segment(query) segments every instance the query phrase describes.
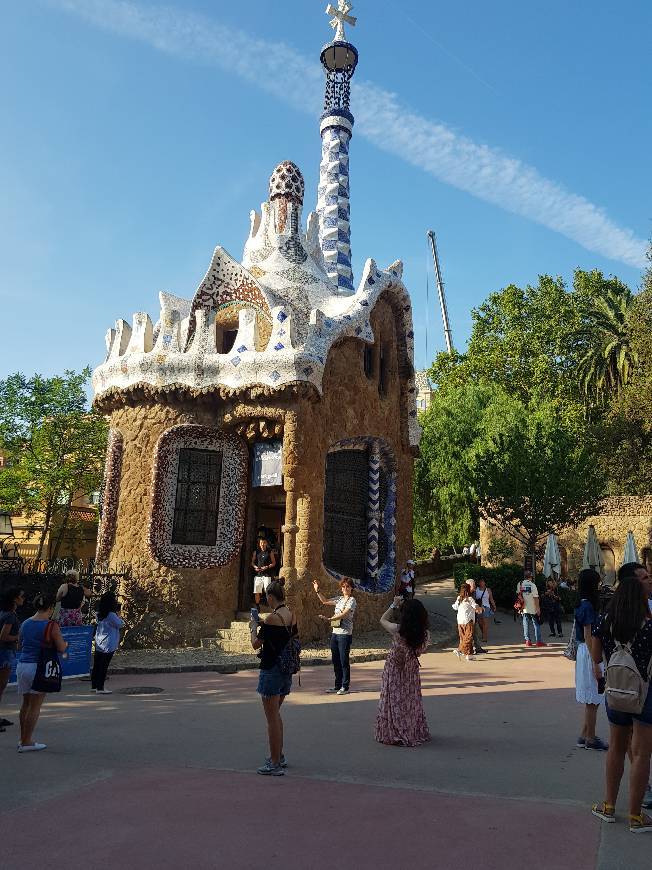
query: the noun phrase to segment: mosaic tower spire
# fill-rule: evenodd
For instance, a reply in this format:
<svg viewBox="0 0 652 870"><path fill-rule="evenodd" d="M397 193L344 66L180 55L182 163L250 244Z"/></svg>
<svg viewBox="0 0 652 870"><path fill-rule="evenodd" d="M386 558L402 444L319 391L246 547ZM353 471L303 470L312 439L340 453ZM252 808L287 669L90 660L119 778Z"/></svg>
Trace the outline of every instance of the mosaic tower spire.
<svg viewBox="0 0 652 870"><path fill-rule="evenodd" d="M336 30L334 40L323 48L320 57L326 76L324 111L321 117L320 130L322 145L317 210L319 217L319 239L329 277L335 282L341 295L354 294L351 261L349 170L349 146L354 120L349 108L350 96L350 82L358 62L358 51L345 37L344 24L355 26L356 18L349 14L353 7L345 0L338 0L338 6L327 5L326 13L333 16L330 24Z"/></svg>

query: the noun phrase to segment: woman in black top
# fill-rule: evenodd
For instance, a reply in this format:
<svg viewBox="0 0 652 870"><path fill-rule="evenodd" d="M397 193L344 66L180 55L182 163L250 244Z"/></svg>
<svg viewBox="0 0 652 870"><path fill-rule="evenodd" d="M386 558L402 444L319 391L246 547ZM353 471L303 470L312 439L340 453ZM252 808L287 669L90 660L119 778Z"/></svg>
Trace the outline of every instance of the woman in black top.
<svg viewBox="0 0 652 870"><path fill-rule="evenodd" d="M251 641L253 648L260 651L260 668L259 681L257 690L261 697L267 722L270 756L257 772L262 775L282 776L286 765L283 750L283 723L279 712L285 697L291 690L292 676L281 672L278 663L279 656L292 636L297 633L296 619L285 603L283 586L277 581L272 581L267 588L267 599L272 611L262 622L258 621L256 610L251 613L257 616L250 621Z"/></svg>
<svg viewBox="0 0 652 870"><path fill-rule="evenodd" d="M631 833L652 832L652 818L642 812L643 797L648 781L652 748L652 686L641 713L635 714L611 709L607 700L606 709L611 731L610 747L607 755L605 800L593 806L593 814L607 822L615 822L615 806L624 769L625 757L631 744L631 767L629 779L629 820ZM617 643L631 645L631 655L641 677L647 681L652 653L652 623L647 602L649 577L647 569L639 563L626 563L618 571L618 585L605 615L599 619L593 630L592 656L597 680L603 659L608 663Z"/></svg>
<svg viewBox="0 0 652 870"><path fill-rule="evenodd" d="M92 593L91 590L81 585L80 581L79 572L75 570L69 570L65 576L65 582L59 588L57 592L56 600L61 603L61 608L58 620L61 626L81 626L83 621L81 611L84 598L91 597Z"/></svg>

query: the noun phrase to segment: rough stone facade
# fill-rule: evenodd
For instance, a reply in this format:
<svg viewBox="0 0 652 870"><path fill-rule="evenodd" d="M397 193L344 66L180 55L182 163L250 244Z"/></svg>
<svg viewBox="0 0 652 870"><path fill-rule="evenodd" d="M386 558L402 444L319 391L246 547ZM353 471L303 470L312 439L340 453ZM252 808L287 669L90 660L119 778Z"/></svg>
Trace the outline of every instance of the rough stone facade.
<svg viewBox="0 0 652 870"><path fill-rule="evenodd" d="M326 455L331 446L344 439L363 435L384 439L394 454L399 482L396 509L396 555L398 567L412 554L412 477L414 448L410 447L405 419L407 379L399 373L398 345L395 312L387 300L380 299L370 317L377 340L373 347L374 361L371 378L364 373L364 343L348 337L331 349L326 365L321 399L316 392L305 395L286 389L257 401L249 391L223 399L217 393L194 396L179 390L167 390L147 397L136 391L113 394L97 404L107 415L111 429L121 433L124 443L115 536L107 561L113 564L129 563L143 600L147 601L152 640L163 645L194 643L228 624L237 612L241 565L240 555L223 567L203 570L169 568L157 562L149 551L148 524L152 509L153 459L160 436L178 424L197 424L234 432L259 431L259 421L275 422L283 430L283 481L286 502L283 569L289 603L297 615L303 637L315 638L324 634L324 624L317 619L317 612L324 612L310 584L318 578L326 595L337 591L337 582L322 565L322 538ZM361 631L376 625L392 594L372 595L357 591L359 613L355 627ZM378 380L380 347L385 355L387 386L386 395L380 395Z"/></svg>
<svg viewBox="0 0 652 870"><path fill-rule="evenodd" d="M641 560L652 568L652 496L623 496L607 498L602 503L600 512L575 528L563 529L558 535L562 560L562 574L575 577L581 568L584 546L590 524L594 525L605 559L605 578L612 582L616 570L622 565L625 542L628 531L633 532ZM486 557L492 540L497 537L507 537L497 527L481 521L481 550L483 554L483 564L490 565L490 560ZM523 549L515 546L517 561L523 558Z"/></svg>

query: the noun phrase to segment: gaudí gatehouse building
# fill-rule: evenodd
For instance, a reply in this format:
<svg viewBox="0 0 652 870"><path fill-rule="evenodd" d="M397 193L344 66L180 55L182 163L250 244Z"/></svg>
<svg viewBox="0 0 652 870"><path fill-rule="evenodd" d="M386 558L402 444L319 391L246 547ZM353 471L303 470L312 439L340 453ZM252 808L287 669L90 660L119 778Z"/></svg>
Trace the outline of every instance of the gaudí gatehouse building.
<svg viewBox="0 0 652 870"><path fill-rule="evenodd" d="M358 629L372 626L388 603L399 564L412 553L412 476L419 440L413 360L412 309L398 260L383 270L370 258L356 281L351 267L350 148L354 124L349 92L359 53L346 37L344 26L355 23L348 3L330 9L335 36L319 55L325 74L325 103L320 120L321 158L316 208L303 218L306 191L301 170L288 159L272 170L268 198L254 213L240 262L218 245L195 293L189 298L159 293L160 310L155 320L143 311L117 323L106 335L107 358L93 372L94 403L111 425L96 559L106 565L127 563L146 600L156 635L170 644L193 643L231 624L251 603L252 576L249 565L257 528L263 524L276 534L289 604L297 613L303 637L317 636L325 630L316 616L319 604L310 583L316 577L328 592L343 574L354 578L359 606Z"/></svg>

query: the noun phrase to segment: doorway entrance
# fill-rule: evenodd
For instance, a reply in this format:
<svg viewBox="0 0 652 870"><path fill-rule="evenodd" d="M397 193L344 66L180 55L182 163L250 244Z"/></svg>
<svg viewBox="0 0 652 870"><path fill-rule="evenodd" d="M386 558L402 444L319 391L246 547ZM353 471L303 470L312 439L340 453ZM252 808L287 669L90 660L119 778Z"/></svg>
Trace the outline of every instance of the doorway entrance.
<svg viewBox="0 0 652 870"><path fill-rule="evenodd" d="M254 602L253 593L253 572L251 566L252 555L256 547L258 530L264 527L267 531L267 537L272 539L271 544L276 553L277 563L272 574L277 577L283 562L283 537L281 529L285 521L285 492L282 486L272 487L250 487L247 515L247 525L241 563L238 603L239 612L248 611Z"/></svg>

